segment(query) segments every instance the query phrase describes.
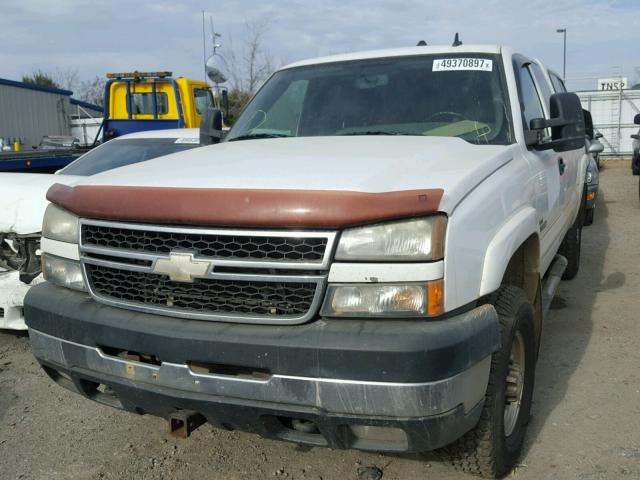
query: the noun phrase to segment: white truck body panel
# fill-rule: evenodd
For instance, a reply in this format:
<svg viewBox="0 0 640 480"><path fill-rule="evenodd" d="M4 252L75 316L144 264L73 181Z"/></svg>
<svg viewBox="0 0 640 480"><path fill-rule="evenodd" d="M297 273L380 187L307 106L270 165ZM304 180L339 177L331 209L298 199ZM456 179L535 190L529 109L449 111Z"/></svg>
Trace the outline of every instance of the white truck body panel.
<svg viewBox="0 0 640 480"><path fill-rule="evenodd" d="M444 271L444 261L421 263L338 263L332 264L327 281L336 283L345 282L363 283L374 282L419 282L438 279L443 277Z"/></svg>
<svg viewBox="0 0 640 480"><path fill-rule="evenodd" d="M0 197L0 232L11 232L19 234L29 234L41 231L43 215L47 205L46 192L53 184L58 183L69 185L83 177L62 175L17 173L0 173L1 192Z"/></svg>

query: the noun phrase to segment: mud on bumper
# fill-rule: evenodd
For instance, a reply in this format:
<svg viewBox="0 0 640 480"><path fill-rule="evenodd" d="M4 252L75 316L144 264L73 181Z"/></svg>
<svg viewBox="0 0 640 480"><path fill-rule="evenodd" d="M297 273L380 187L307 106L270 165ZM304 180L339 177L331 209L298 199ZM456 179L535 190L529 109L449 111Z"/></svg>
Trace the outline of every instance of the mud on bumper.
<svg viewBox="0 0 640 480"><path fill-rule="evenodd" d="M132 412L168 418L178 411L196 411L214 425L257 433L263 436L310 445L382 451L426 451L446 445L473 427L478 421L489 374L490 354L500 345L494 308L485 306L439 322L402 322L410 331L401 337L384 339L386 321L369 330L371 321L347 322L320 321L301 327L230 325L180 320L100 306L82 294L44 285L31 290L26 303L33 352L51 378L61 385L96 401ZM191 328L201 328L203 324L214 332L205 341L209 348L209 358L205 359L194 349L180 352L217 366L234 356L225 352L241 349L253 357L258 376L247 376L246 371L202 372L173 349L196 345L203 337L189 337ZM152 352L162 361L148 362L120 357L106 345L124 345L126 337L139 345L137 352ZM161 332L172 324L174 341L150 343L138 339L142 323L150 322L164 339L173 339L168 332ZM287 356L294 345L311 345L315 355ZM429 324L433 326L432 335L448 345L428 351ZM327 358L327 364L343 365L318 375L318 358ZM344 363L330 360L331 355L338 355ZM236 349L228 349L230 340L235 340ZM341 335L332 335L331 329L342 331ZM277 345L280 355L269 347ZM268 328L280 330L276 336ZM422 361L424 369L415 372ZM244 330L252 339L242 337ZM122 347L134 350L134 344Z"/></svg>

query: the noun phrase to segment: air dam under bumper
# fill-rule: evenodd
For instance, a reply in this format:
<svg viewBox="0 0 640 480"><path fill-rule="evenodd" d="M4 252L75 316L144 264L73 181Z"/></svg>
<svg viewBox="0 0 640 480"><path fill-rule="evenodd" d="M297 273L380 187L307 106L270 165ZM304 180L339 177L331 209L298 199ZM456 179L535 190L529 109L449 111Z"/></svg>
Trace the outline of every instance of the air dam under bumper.
<svg viewBox="0 0 640 480"><path fill-rule="evenodd" d="M191 368L187 361L163 360L163 346L159 342L155 350L147 343L136 351L131 344L123 347L138 352L148 352L158 356L160 365L120 358L99 345L123 345L128 331L129 339L138 337L141 321L156 322L161 333L164 321L172 321L176 344L184 346L187 339L177 333L187 330L190 324L202 324L214 331L209 340L211 362L218 364L225 355L220 353L223 330L231 328L240 348L246 348L246 342L237 334L246 326L254 336L257 326L220 324L215 322L185 321L97 305L85 295L45 284L30 291L25 308L34 353L49 375L61 385L99 402L137 413L147 413L167 418L181 409L201 413L210 423L228 428L250 431L269 437L312 445L382 451L424 451L442 446L455 440L478 422L490 369L490 354L500 345L495 310L486 305L456 317L436 322L399 321L404 325L417 325L406 335L427 334L429 324L449 324L460 338L448 338L450 344L465 350L470 364L455 373L443 367L441 377L421 381L405 381L414 375L407 371L398 381L375 381L376 371L367 374L347 362L327 377L292 374L290 365L281 370L277 368L279 358L275 358L265 378L246 378L227 374L201 373ZM294 329L297 343L310 342L313 337L317 356L299 356L300 373L305 370L302 365L316 362L331 350L340 354L354 339L348 337L357 334L350 321L319 320L305 328L265 326L265 328L278 329L284 366L286 364L287 337ZM391 351L370 351L381 347L383 339L375 338L375 329L369 331L364 325L374 321L358 321L361 344L369 345L369 353L377 353L390 362L389 369L393 371L393 356L401 360L404 348L414 343L395 344ZM335 341L334 335L327 336L332 342L322 346L316 329L339 328L343 322L343 341ZM116 322L112 329L98 329L100 322ZM266 343L262 351L268 351L273 338L253 339ZM78 341L78 331L90 333L84 341ZM385 327L394 322L376 322L384 335ZM460 330L459 322L477 326ZM471 362L470 352L479 357ZM36 305L48 305L48 312ZM483 356L479 348L479 341L485 351ZM302 422L309 428L296 428ZM452 357L448 365L457 365Z"/></svg>

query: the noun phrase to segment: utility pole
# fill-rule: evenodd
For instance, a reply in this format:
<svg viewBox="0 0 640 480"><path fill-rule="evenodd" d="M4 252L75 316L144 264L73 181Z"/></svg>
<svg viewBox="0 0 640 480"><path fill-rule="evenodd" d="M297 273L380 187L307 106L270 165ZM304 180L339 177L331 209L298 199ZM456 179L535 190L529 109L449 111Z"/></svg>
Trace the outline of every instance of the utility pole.
<svg viewBox="0 0 640 480"><path fill-rule="evenodd" d="M204 81L207 82L206 61L207 61L206 48L206 44L205 23L205 12L203 9L202 14L202 30L203 52L203 63L204 77Z"/></svg>
<svg viewBox="0 0 640 480"><path fill-rule="evenodd" d="M563 29L557 29L556 32L558 33L562 33L563 35L563 81L566 85L566 32L567 34L566 28L561 28Z"/></svg>

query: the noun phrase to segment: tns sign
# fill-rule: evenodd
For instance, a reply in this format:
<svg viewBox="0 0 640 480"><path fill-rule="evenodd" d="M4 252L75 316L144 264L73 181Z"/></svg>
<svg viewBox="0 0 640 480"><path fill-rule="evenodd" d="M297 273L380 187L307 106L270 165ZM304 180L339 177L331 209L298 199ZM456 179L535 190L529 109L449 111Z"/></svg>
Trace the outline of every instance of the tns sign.
<svg viewBox="0 0 640 480"><path fill-rule="evenodd" d="M597 80L597 90L619 90L628 88L628 81L626 77L618 77L616 78L605 78Z"/></svg>

